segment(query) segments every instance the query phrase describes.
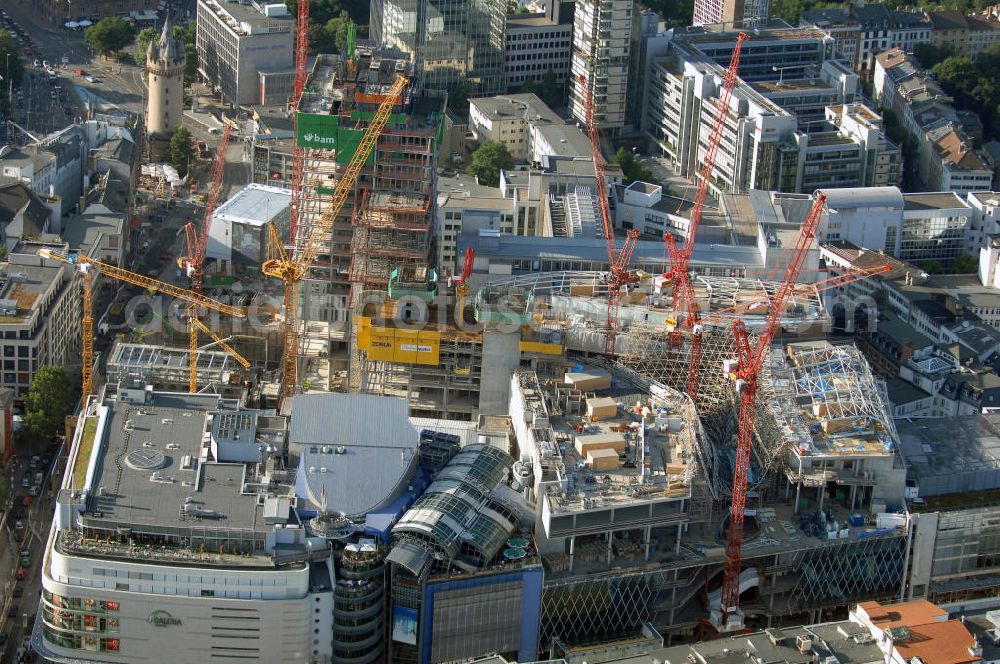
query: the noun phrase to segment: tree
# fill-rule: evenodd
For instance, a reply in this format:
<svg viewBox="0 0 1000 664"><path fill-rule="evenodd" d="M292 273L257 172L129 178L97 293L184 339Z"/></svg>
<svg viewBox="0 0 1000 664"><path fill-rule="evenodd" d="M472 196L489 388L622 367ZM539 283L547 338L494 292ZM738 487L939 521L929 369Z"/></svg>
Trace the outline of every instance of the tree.
<svg viewBox="0 0 1000 664"><path fill-rule="evenodd" d="M310 21L309 36L309 45L311 53L324 53L345 52L347 40L347 26L351 20L347 12L342 10L338 16L330 19L324 24Z"/></svg>
<svg viewBox="0 0 1000 664"><path fill-rule="evenodd" d="M967 274L977 272L979 264L978 260L975 256L965 255L964 254L955 257L952 262L950 272L956 274Z"/></svg>
<svg viewBox="0 0 1000 664"><path fill-rule="evenodd" d="M614 161L622 168L625 185L635 181L653 182L655 178L654 174L647 168L636 161L633 154L624 148L619 148L616 153Z"/></svg>
<svg viewBox="0 0 1000 664"><path fill-rule="evenodd" d="M0 30L0 67L9 67L9 70L2 70L3 80L0 84L0 96L4 101L3 106L4 112L9 112L11 100L6 97L12 86L19 87L23 77L23 69L20 57L21 49L7 31Z"/></svg>
<svg viewBox="0 0 1000 664"><path fill-rule="evenodd" d="M924 68L929 69L948 58L956 54L953 46L949 44L937 46L927 43L919 43L914 48L914 56Z"/></svg>
<svg viewBox="0 0 1000 664"><path fill-rule="evenodd" d="M137 34L135 39L136 49L136 61L140 63L145 62L148 50L149 44L158 40L160 35L159 31L152 27L148 27L143 29Z"/></svg>
<svg viewBox="0 0 1000 664"><path fill-rule="evenodd" d="M478 182L483 185L495 187L499 185L500 175L501 170L511 168L515 161L504 144L496 141L485 141L472 155L472 161L467 170L468 174L476 177Z"/></svg>
<svg viewBox="0 0 1000 664"><path fill-rule="evenodd" d="M131 28L127 22L119 17L114 16L103 18L85 30L84 37L86 42L96 51L106 56L116 53L132 42L134 36Z"/></svg>
<svg viewBox="0 0 1000 664"><path fill-rule="evenodd" d="M196 45L196 22L193 20L182 26L177 24L173 28L173 34L175 38L183 43L185 51L185 68L183 86L188 87L196 79L198 66L198 55Z"/></svg>
<svg viewBox="0 0 1000 664"><path fill-rule="evenodd" d="M467 116L469 111L468 92L464 84L459 83L449 92L448 99L448 107L454 112L462 116Z"/></svg>
<svg viewBox="0 0 1000 664"><path fill-rule="evenodd" d="M950 56L932 67L931 72L943 87L952 95L956 94L970 96L972 91L979 82L981 74L975 63L970 58L963 56Z"/></svg>
<svg viewBox="0 0 1000 664"><path fill-rule="evenodd" d="M170 140L169 145L169 162L177 171L182 178L187 174L189 164L191 159L194 155L194 149L190 133L184 126L178 126Z"/></svg>
<svg viewBox="0 0 1000 664"><path fill-rule="evenodd" d="M938 261L932 260L925 260L916 262L917 267L921 268L925 272L929 274L938 274L942 272L942 265Z"/></svg>
<svg viewBox="0 0 1000 664"><path fill-rule="evenodd" d="M49 443L63 424L66 416L70 413L76 399L74 386L69 381L63 368L59 366L44 366L38 370L33 379L24 400L25 412L21 431L31 445L43 446Z"/></svg>

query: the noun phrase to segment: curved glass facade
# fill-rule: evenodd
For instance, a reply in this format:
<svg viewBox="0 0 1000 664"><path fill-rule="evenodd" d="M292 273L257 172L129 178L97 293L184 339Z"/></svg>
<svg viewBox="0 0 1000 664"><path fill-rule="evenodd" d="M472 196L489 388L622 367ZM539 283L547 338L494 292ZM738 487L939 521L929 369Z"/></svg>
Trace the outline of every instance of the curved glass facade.
<svg viewBox="0 0 1000 664"><path fill-rule="evenodd" d="M67 598L44 590L42 597L43 638L49 643L58 648L103 652L116 652L120 650L120 641L117 635L120 628L118 602L84 598Z"/></svg>

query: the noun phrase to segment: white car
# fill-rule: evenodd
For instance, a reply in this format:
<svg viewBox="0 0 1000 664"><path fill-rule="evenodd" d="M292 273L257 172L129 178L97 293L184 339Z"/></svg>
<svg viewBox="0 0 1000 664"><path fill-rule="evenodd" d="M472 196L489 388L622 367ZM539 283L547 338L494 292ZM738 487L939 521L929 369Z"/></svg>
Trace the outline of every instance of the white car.
<svg viewBox="0 0 1000 664"><path fill-rule="evenodd" d="M47 70L51 68L51 63L47 60L43 60L42 65Z"/></svg>
<svg viewBox="0 0 1000 664"><path fill-rule="evenodd" d="M99 79L96 77L92 75L88 75L84 78L90 83L98 83Z"/></svg>
<svg viewBox="0 0 1000 664"><path fill-rule="evenodd" d="M33 62L33 66L37 68L40 67L41 67L41 62L37 59L36 58Z"/></svg>

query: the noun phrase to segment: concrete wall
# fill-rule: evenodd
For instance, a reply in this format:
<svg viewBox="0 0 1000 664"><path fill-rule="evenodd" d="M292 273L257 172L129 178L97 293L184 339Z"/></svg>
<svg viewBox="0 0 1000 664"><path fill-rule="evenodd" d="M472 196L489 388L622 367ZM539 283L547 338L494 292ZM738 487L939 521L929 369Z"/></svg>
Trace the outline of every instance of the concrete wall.
<svg viewBox="0 0 1000 664"><path fill-rule="evenodd" d="M520 362L520 331L510 332L484 331L483 336L482 365L482 376L480 388L479 414L484 415L497 415L508 414L508 407L511 379Z"/></svg>

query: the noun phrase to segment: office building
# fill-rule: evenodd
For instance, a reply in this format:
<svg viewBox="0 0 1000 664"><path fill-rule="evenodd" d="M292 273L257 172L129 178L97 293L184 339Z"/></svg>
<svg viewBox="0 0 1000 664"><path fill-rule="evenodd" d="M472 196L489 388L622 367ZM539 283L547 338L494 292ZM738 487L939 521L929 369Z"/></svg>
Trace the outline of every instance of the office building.
<svg viewBox="0 0 1000 664"><path fill-rule="evenodd" d="M3 267L0 289L0 330L3 334L3 354L0 386L14 390L15 398L20 400L27 391L36 371L45 366L64 366L72 373L79 366L81 305L79 285L71 268L42 259L33 253L10 253Z"/></svg>
<svg viewBox="0 0 1000 664"><path fill-rule="evenodd" d="M561 2L554 0L550 3L556 12L509 15L506 24L504 55L504 66L507 92L517 92L528 80L539 84L550 70L560 91L567 85L570 72L573 30L573 3Z"/></svg>
<svg viewBox="0 0 1000 664"><path fill-rule="evenodd" d="M259 103L261 97L260 72L285 72L294 69L293 57L295 17L280 3L263 4L257 0L245 3L222 0L198 0L196 42L198 54L198 71L201 78L233 106Z"/></svg>
<svg viewBox="0 0 1000 664"><path fill-rule="evenodd" d="M370 10L370 36L376 46L395 48L408 56L416 65L422 86L428 89L456 91L461 87L471 96L499 94L508 90L505 75L505 28L507 17L507 3L486 0L372 0Z"/></svg>
<svg viewBox="0 0 1000 664"><path fill-rule="evenodd" d="M759 27L768 23L770 15L770 0L694 0L693 25L709 25L720 26L724 29L750 29Z"/></svg>
<svg viewBox="0 0 1000 664"><path fill-rule="evenodd" d="M858 94L858 77L841 62L830 59L832 41L814 29L765 29L744 44L740 73L725 119L724 135L733 137L720 143L711 185L716 192L745 192L754 189L809 193L817 188L898 184L902 162L900 147L886 137L880 116L862 103ZM678 175L694 177L703 162L707 148L706 136L713 124L721 97L726 65L735 42L735 33L708 33L695 31L674 35L666 54L655 58L650 66L646 107L643 118L645 134Z"/></svg>
<svg viewBox="0 0 1000 664"><path fill-rule="evenodd" d="M609 131L613 134L624 126L628 83L629 56L633 23L633 0L583 0L576 3L573 27L573 45L569 107L574 117L583 124L587 122L586 101L593 98L596 121L602 130Z"/></svg>
<svg viewBox="0 0 1000 664"><path fill-rule="evenodd" d="M469 117L469 128L478 142L495 141L504 144L514 159L520 161L526 161L532 158L533 151L532 146L533 127L544 125L565 125L564 121L555 113L534 93L475 98L470 100Z"/></svg>

